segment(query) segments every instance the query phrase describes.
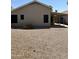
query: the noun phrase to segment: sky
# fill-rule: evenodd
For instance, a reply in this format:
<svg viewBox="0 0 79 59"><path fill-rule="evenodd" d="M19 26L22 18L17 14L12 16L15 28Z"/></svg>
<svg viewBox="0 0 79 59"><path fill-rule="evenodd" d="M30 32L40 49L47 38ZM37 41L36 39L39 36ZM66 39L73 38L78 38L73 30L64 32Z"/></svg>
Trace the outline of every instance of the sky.
<svg viewBox="0 0 79 59"><path fill-rule="evenodd" d="M58 10L58 12L62 12L68 9L67 0L36 0L39 1L45 4L50 5L53 7L53 11ZM34 0L12 0L11 3L11 4L13 8L17 8L32 1Z"/></svg>

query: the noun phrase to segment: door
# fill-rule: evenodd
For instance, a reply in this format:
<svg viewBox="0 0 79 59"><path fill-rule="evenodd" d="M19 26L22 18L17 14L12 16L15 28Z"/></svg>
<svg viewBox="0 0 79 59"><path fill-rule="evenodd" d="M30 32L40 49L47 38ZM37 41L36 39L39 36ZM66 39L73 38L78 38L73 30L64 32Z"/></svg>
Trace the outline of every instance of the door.
<svg viewBox="0 0 79 59"><path fill-rule="evenodd" d="M51 25L53 25L53 16L51 16Z"/></svg>
<svg viewBox="0 0 79 59"><path fill-rule="evenodd" d="M11 23L17 23L17 15L11 15Z"/></svg>
<svg viewBox="0 0 79 59"><path fill-rule="evenodd" d="M64 24L64 18L62 16L60 19L60 23L63 24Z"/></svg>

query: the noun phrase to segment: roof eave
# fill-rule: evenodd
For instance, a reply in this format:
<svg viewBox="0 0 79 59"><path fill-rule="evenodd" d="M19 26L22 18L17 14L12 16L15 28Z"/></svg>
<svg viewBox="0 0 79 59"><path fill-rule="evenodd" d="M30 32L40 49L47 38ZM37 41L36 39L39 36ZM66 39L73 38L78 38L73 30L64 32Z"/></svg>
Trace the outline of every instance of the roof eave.
<svg viewBox="0 0 79 59"><path fill-rule="evenodd" d="M24 7L30 4L35 3L35 2L40 4L51 9L53 8L49 6L40 2L36 1L31 1L33 2L30 2L19 7L12 10L11 12L12 12L19 9Z"/></svg>

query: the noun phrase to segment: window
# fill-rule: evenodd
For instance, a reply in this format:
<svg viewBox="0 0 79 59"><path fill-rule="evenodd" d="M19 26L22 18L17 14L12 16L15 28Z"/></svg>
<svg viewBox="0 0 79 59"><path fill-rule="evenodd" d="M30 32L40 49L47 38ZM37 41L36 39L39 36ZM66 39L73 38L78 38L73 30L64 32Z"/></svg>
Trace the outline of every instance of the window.
<svg viewBox="0 0 79 59"><path fill-rule="evenodd" d="M24 15L21 15L21 20L24 20Z"/></svg>
<svg viewBox="0 0 79 59"><path fill-rule="evenodd" d="M17 23L17 15L11 15L11 23Z"/></svg>
<svg viewBox="0 0 79 59"><path fill-rule="evenodd" d="M48 15L44 15L44 23L48 23Z"/></svg>

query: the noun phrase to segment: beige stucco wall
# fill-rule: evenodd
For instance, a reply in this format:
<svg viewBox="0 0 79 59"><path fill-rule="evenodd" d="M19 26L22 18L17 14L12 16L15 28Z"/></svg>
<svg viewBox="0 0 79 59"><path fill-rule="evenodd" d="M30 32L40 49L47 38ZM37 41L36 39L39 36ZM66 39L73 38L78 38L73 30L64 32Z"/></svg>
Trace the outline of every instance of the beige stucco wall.
<svg viewBox="0 0 79 59"><path fill-rule="evenodd" d="M13 11L12 10L12 15L15 14L19 15L18 16L18 23L14 25L27 25L32 24L34 26L50 26L50 18L51 12L50 8L48 8L39 4L35 4L37 3L29 5L17 10ZM43 15L49 15L49 22L48 23L44 23L44 20ZM21 20L20 17L21 14L25 15L24 16L24 20Z"/></svg>

